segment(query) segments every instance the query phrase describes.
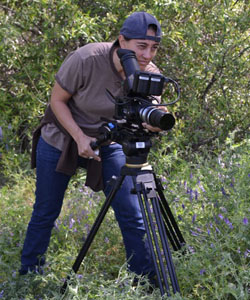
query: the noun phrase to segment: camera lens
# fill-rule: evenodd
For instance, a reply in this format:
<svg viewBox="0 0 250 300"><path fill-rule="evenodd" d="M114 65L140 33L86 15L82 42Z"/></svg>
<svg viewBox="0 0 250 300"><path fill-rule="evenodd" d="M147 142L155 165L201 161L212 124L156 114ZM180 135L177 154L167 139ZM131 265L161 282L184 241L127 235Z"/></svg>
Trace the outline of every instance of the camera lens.
<svg viewBox="0 0 250 300"><path fill-rule="evenodd" d="M152 106L148 106L148 107L141 108L139 112L140 118L141 118L143 122L145 122L150 125L156 127L158 127L163 130L169 130L173 127L175 123L175 119L172 114L165 112L161 110L156 107Z"/></svg>

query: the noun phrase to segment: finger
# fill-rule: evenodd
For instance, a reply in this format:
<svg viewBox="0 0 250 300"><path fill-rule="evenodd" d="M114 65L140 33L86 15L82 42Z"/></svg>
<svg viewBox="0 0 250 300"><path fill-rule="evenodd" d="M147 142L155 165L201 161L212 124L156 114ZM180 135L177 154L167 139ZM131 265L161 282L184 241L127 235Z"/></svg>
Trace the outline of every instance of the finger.
<svg viewBox="0 0 250 300"><path fill-rule="evenodd" d="M101 160L101 158L99 156L95 155L92 157L88 157L91 159L93 159L100 162Z"/></svg>
<svg viewBox="0 0 250 300"><path fill-rule="evenodd" d="M162 130L160 128L156 127L154 127L146 123L142 123L143 127L149 130L150 131L155 132L159 132Z"/></svg>
<svg viewBox="0 0 250 300"><path fill-rule="evenodd" d="M94 153L90 152L89 154L84 153L86 154L80 154L80 156L86 159L94 159L98 161L101 161L101 158L93 152Z"/></svg>
<svg viewBox="0 0 250 300"><path fill-rule="evenodd" d="M89 157L90 159L94 159L98 161L101 161L101 158L97 155L99 154L99 150L97 150L93 151L91 147L91 149Z"/></svg>
<svg viewBox="0 0 250 300"><path fill-rule="evenodd" d="M82 157L84 158L87 159L90 158L85 154L82 153L78 155Z"/></svg>
<svg viewBox="0 0 250 300"><path fill-rule="evenodd" d="M168 112L168 110L166 106L159 106L159 109L164 110L162 111Z"/></svg>

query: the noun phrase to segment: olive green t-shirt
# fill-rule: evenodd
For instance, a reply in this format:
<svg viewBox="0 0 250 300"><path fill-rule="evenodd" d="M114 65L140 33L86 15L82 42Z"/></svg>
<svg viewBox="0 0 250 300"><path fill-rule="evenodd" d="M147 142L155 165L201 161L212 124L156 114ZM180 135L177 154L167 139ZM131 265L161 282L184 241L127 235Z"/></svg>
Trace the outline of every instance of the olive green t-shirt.
<svg viewBox="0 0 250 300"><path fill-rule="evenodd" d="M101 117L111 120L113 120L115 106L108 96L106 90L107 89L111 92L114 97L124 96L123 84L123 80L114 65L112 57L115 46L111 43L90 43L70 53L65 59L55 77L56 81L61 87L72 95L68 102L68 106L76 123L81 127L85 134L94 137L98 137L98 129L104 122ZM63 149L64 139L64 135L53 123L45 125L42 129L42 136L47 143L61 150ZM145 71L159 73L158 68L151 62L147 67Z"/></svg>

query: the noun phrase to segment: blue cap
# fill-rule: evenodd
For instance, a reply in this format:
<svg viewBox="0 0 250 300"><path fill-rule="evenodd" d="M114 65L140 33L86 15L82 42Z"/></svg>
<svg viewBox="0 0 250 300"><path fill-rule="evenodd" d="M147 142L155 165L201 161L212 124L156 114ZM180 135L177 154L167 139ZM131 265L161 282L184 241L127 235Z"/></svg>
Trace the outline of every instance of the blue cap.
<svg viewBox="0 0 250 300"><path fill-rule="evenodd" d="M144 12L134 12L125 20L122 27L120 31L120 34L129 39L145 39L152 40L158 42L162 41L161 40L161 36L162 34L160 25L156 18L152 15L148 13ZM156 35L154 36L148 36L147 33L148 27L151 25L155 25L156 29Z"/></svg>

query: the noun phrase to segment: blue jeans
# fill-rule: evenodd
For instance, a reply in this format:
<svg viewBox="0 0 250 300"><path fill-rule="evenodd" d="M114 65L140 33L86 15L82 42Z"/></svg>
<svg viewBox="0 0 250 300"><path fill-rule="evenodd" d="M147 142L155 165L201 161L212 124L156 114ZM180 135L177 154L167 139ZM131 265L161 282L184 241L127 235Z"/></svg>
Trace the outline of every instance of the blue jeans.
<svg viewBox="0 0 250 300"><path fill-rule="evenodd" d="M48 247L54 223L60 213L65 192L71 177L67 175L55 171L56 167L61 151L49 145L41 137L37 147L37 164L36 171L37 175L36 190L36 200L33 208L33 212L28 227L21 257L21 267L20 274L24 274L29 270L36 270L37 266L44 264L44 256ZM138 201L137 196L129 193L133 185L131 177L127 176L112 202L111 206L114 210L123 238L130 270L138 274L154 274L154 269L148 244L145 238L145 230ZM125 164L125 157L123 153L122 148L119 144L112 144L110 145L101 147L100 151L103 167L103 177L105 194L107 195L110 188L108 182L113 175L119 176L121 167ZM81 159L79 156L79 166L81 166Z"/></svg>

